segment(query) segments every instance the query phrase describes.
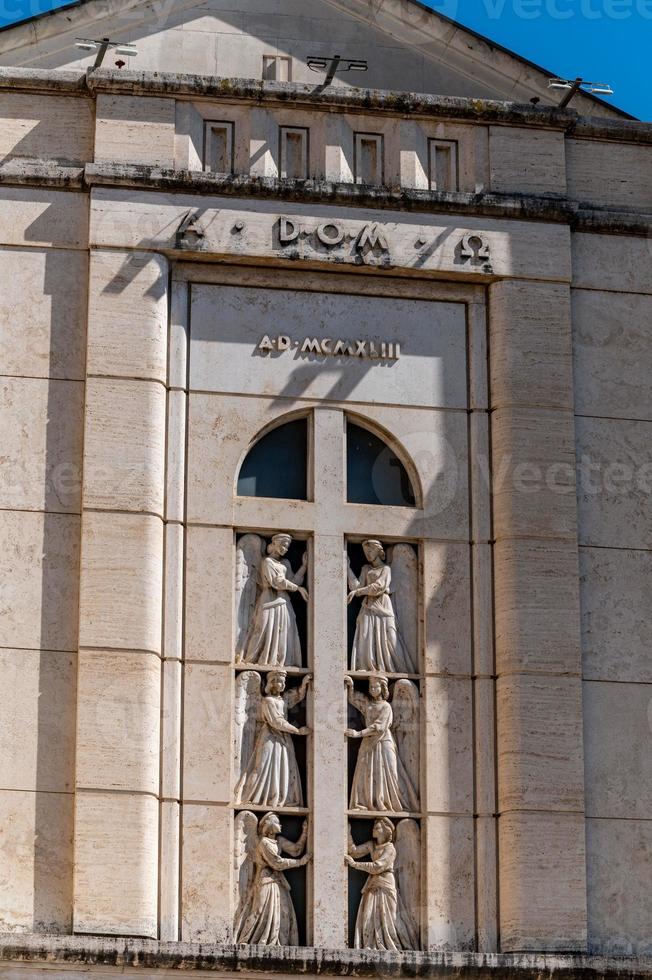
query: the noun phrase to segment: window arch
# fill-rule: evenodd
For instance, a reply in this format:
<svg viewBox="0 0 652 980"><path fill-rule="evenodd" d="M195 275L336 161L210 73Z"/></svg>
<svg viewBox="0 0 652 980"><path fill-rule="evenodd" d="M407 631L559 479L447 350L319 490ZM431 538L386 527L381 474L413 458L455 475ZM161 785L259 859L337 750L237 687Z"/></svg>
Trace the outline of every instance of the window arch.
<svg viewBox="0 0 652 980"><path fill-rule="evenodd" d="M239 496L246 496L306 500L308 487L308 418L302 417L277 425L258 439L249 450L239 470L236 491Z"/></svg>
<svg viewBox="0 0 652 980"><path fill-rule="evenodd" d="M393 449L377 434L347 417L346 424L346 445L347 501L351 503L416 507L416 496L413 483L404 464Z"/></svg>

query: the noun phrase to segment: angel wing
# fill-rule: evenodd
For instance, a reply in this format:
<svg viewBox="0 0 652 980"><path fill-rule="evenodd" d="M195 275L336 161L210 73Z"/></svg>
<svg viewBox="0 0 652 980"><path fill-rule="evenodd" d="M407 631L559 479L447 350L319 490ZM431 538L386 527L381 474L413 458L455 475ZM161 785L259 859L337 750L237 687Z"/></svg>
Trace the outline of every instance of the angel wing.
<svg viewBox="0 0 652 980"><path fill-rule="evenodd" d="M396 855L395 870L398 892L398 913L405 927L404 931L410 942L410 948L417 949L419 944L421 913L421 850L420 831L418 823L412 819L402 819L397 823L395 838Z"/></svg>
<svg viewBox="0 0 652 980"><path fill-rule="evenodd" d="M254 856L257 840L258 821L254 813L247 811L240 811L234 821L233 883L234 935L236 943L243 922L248 914L249 897L252 891L255 871Z"/></svg>
<svg viewBox="0 0 652 980"><path fill-rule="evenodd" d="M397 745L399 758L402 765L399 769L399 777L402 784L401 789L409 810L414 812L419 809L420 757L420 715L419 692L415 683L406 679L396 681L392 697L393 729Z"/></svg>
<svg viewBox="0 0 652 980"><path fill-rule="evenodd" d="M418 564L416 552L410 545L401 543L392 546L388 551L388 561L391 567L391 580L392 602L396 618L398 636L403 650L407 673L418 673L418 608L417 604L418 590Z"/></svg>
<svg viewBox="0 0 652 980"><path fill-rule="evenodd" d="M256 534L247 534L238 540L236 552L235 587L235 622L236 626L235 655L236 661L242 661L256 601L258 567L264 552L264 541Z"/></svg>
<svg viewBox="0 0 652 980"><path fill-rule="evenodd" d="M253 753L260 724L261 684L261 676L257 671L247 670L238 674L236 682L234 716L234 778L236 786L236 802L239 801L242 783L246 773L247 766Z"/></svg>

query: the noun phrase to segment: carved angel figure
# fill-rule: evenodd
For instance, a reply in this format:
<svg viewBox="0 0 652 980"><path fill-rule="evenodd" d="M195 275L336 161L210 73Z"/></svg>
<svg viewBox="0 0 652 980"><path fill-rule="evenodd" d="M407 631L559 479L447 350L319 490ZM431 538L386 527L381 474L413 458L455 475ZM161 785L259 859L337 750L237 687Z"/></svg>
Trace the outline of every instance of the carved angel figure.
<svg viewBox="0 0 652 980"><path fill-rule="evenodd" d="M350 677L345 678L348 700L365 718L365 727L360 731L346 729L346 737L362 739L355 770L350 799L350 810L395 811L418 811L418 795L414 787L418 784L418 693L415 685L406 680L398 682L395 689L395 701L401 710L402 717L397 725L405 736L407 760L412 771L408 772L398 750L393 730L395 726L394 715L389 699L388 679L379 675L369 678L369 698L357 692Z"/></svg>
<svg viewBox="0 0 652 980"><path fill-rule="evenodd" d="M308 835L307 820L303 824L302 833L295 843L281 836L281 825L278 816L272 812L265 814L258 823L254 814L243 810L235 819L235 861L236 915L234 925L235 942L239 944L258 944L272 946L298 946L298 930L296 916L290 894L290 887L283 871L304 866L311 860L308 852L301 857ZM291 858L283 858L283 853L291 854Z"/></svg>
<svg viewBox="0 0 652 980"><path fill-rule="evenodd" d="M418 825L412 820L400 821L396 833L391 819L384 817L373 822L373 839L361 845L355 846L349 831L349 846L345 861L351 868L368 874L357 915L354 939L354 948L384 950L418 949L418 905L420 888L419 877L420 862ZM399 835L404 843L403 854L399 854ZM405 873L401 881L401 857L403 858ZM411 911L406 905L405 899L409 899L414 906ZM372 861L357 860L368 854ZM403 834L402 825L413 824ZM393 843L396 835L397 846Z"/></svg>
<svg viewBox="0 0 652 980"><path fill-rule="evenodd" d="M349 564L347 571L349 591L347 598L348 604L356 597L362 597L363 601L357 620L351 659L351 670L380 671L399 673L415 673L414 651L407 648L405 641L397 627L396 607L393 601L392 568L385 560L385 552L381 541L369 539L361 543L367 562L363 567L358 580ZM408 619L416 617L416 556L409 546L397 544L394 548L400 578L404 579L408 589L401 588L400 594L409 604ZM412 563L406 563L406 556L412 555ZM409 597L404 596L407 590Z"/></svg>
<svg viewBox="0 0 652 980"><path fill-rule="evenodd" d="M267 676L264 697L260 695L260 675L256 672L245 671L237 680L236 744L241 746L244 740L248 749L254 743L249 758L243 758L241 751L237 753L236 762L240 775L235 792L235 802L258 806L303 806L302 787L291 735L308 735L308 727L297 728L287 720L288 710L303 700L311 680L310 676L305 676L299 687L285 692L286 671L271 671ZM250 729L247 735L239 730L245 725Z"/></svg>
<svg viewBox="0 0 652 980"><path fill-rule="evenodd" d="M285 557L292 540L290 534L280 533L273 536L263 557L263 542L255 535L246 535L238 542L236 572L236 613L238 628L236 647L236 660L270 666L301 666L301 649L296 620L289 593L298 592L304 600L308 601L308 594L303 584L307 567L307 555L304 554L302 563L297 572L293 573L290 563Z"/></svg>

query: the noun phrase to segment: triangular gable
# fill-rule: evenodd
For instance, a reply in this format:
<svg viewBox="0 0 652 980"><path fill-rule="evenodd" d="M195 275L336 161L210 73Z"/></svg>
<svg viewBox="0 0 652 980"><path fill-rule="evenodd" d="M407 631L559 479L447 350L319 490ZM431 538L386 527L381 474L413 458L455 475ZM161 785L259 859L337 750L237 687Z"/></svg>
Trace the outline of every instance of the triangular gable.
<svg viewBox="0 0 652 980"><path fill-rule="evenodd" d="M94 59L75 47L75 37L106 37L136 44L140 53L130 66L143 71L174 72L226 77L261 78L263 56L275 53L292 59L292 81L316 83L320 80L306 66L307 56L340 56L368 60L368 72L337 76L335 83L390 90L522 102L537 98L544 104L555 104L547 85L550 73L413 0L153 0L84 0L0 31L0 65L45 68L86 68ZM578 94L572 107L587 115L632 117L592 96ZM115 57L103 66L114 68Z"/></svg>

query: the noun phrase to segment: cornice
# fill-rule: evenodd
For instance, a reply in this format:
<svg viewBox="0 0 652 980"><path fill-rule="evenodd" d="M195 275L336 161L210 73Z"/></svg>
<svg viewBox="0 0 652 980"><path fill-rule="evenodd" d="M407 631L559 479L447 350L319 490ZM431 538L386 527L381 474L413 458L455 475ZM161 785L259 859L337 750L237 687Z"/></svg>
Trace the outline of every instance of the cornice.
<svg viewBox="0 0 652 980"><path fill-rule="evenodd" d="M334 950L310 948L253 947L165 942L149 940L79 936L6 935L0 935L0 963L47 963L50 969L56 965L99 967L139 968L139 972L156 970L203 971L217 973L273 973L306 975L374 977L471 978L478 980L500 979L537 980L544 976L551 980L649 980L652 976L652 958L631 956L595 956L584 954L486 954L466 952L421 952L383 953L367 950Z"/></svg>
<svg viewBox="0 0 652 980"><path fill-rule="evenodd" d="M87 192L96 187L129 188L143 192L180 192L205 196L268 200L407 212L423 214L457 214L570 225L571 231L587 231L650 237L652 233L652 214L599 209L561 196L533 196L495 193L449 193L416 189L383 187L373 188L349 183L312 180L296 180L242 176L225 176L202 172L164 169L139 165L100 163L73 165L51 161L11 158L0 163L0 186L45 187Z"/></svg>

